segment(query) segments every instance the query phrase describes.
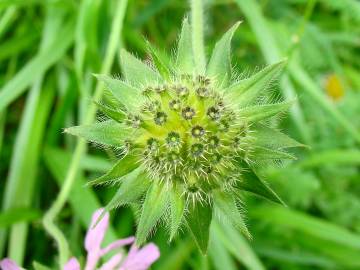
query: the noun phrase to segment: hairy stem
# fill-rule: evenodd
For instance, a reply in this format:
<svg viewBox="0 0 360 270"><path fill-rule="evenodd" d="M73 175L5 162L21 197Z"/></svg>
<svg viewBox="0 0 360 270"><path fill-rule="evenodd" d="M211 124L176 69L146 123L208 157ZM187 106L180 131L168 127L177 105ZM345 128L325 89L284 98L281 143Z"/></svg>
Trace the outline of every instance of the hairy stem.
<svg viewBox="0 0 360 270"><path fill-rule="evenodd" d="M205 73L206 66L206 62L204 46L203 15L203 0L191 0L191 19L193 50L195 60L195 64L197 72L201 74Z"/></svg>
<svg viewBox="0 0 360 270"><path fill-rule="evenodd" d="M56 217L60 212L67 200L76 177L79 172L79 163L86 150L86 141L79 139L76 146L64 183L55 201L51 207L46 213L43 219L43 223L46 230L55 240L58 246L59 252L59 258L60 268L61 270L69 257L69 251L68 244L65 237L59 228L55 225L54 221ZM104 62L101 69L101 73L105 74L110 72L116 53L118 46L127 4L127 0L123 0L118 2L110 33L108 45ZM94 121L96 114L96 109L95 105L91 105L85 116L83 124L88 124ZM103 93L103 85L98 81L93 98L95 100L99 100Z"/></svg>

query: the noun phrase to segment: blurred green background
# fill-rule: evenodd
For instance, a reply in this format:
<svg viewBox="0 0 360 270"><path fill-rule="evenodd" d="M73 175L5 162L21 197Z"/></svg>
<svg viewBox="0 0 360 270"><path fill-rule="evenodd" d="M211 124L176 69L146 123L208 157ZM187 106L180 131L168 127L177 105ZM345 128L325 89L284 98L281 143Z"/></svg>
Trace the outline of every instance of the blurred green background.
<svg viewBox="0 0 360 270"><path fill-rule="evenodd" d="M310 148L297 150L298 161L262 169L269 182L288 205L287 208L243 194L247 205L248 224L254 240L248 241L238 232L230 227L213 224L208 257L202 257L187 234L182 234L169 245L164 231L160 230L152 239L161 249L161 257L152 269L211 269L222 270L245 269L360 269L360 6L360 2L355 0L206 0L205 26L206 48L209 52L223 32L239 19L243 21L233 40L233 64L241 71L248 75L267 64L288 57L289 63L281 79L274 84L274 90L287 99L297 96L297 104L276 125ZM152 42L164 58L174 50L183 17L189 13L189 1L145 0L0 0L0 196L1 200L0 229L0 258L10 256L26 268L30 268L34 260L56 269L57 251L54 241L45 233L41 221L42 216L54 200L65 178L77 139L62 133L63 128L81 123L92 101L92 94L97 85L92 73L120 74L118 49L124 47L146 60L146 45L144 37ZM84 259L83 238L93 211L108 202L116 188L85 188L84 183L109 169L115 158L112 154L89 146L88 153L80 161L80 170L68 201L57 222L69 241L72 254ZM108 238L123 237L134 233L134 219L130 209L123 208L112 212L112 228ZM108 39L120 7L125 11L124 21L118 19L119 39ZM115 54L108 54L113 45Z"/></svg>

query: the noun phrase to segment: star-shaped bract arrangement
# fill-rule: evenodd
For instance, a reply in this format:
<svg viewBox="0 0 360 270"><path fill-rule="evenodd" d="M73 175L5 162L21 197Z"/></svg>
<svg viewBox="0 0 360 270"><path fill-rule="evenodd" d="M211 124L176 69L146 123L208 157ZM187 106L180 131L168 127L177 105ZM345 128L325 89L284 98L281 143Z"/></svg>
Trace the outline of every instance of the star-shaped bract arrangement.
<svg viewBox="0 0 360 270"><path fill-rule="evenodd" d="M90 125L71 127L64 131L84 138L91 142L118 150L120 158L109 172L89 184L96 185L112 183L118 185L118 191L105 210L109 210L124 205L135 205L140 211L137 229L137 243L142 245L161 219L167 225L171 240L183 225L188 228L202 252L206 253L209 236L209 227L213 217L229 222L247 236L250 237L241 209L241 191L247 191L280 203L280 199L274 192L256 173L256 166L265 162L279 161L294 158L284 149L302 145L280 132L269 127L268 123L270 119L287 110L292 102L270 102L269 88L284 67L285 61L268 66L252 76L241 79L237 78L230 62L230 45L232 37L239 24L235 24L216 44L205 71L200 71L195 68L190 26L186 18L183 25L175 57L169 64L160 57L155 49L148 44L152 62L144 63L125 50L121 50L121 64L123 77L118 79L102 75L96 76L105 84L107 91L103 101L96 104L107 119Z"/></svg>

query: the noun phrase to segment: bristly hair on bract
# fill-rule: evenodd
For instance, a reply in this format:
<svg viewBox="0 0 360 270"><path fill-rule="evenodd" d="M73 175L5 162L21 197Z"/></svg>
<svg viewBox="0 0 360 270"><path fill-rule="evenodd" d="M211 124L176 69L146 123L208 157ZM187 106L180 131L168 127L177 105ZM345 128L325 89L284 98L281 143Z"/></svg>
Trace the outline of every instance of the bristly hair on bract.
<svg viewBox="0 0 360 270"><path fill-rule="evenodd" d="M117 163L104 175L88 183L92 185L114 184L118 188L116 194L106 207L106 211L125 205L134 205L139 211L136 239L139 245L143 244L160 221L167 226L171 241L182 227L188 229L202 252L206 254L209 238L209 228L213 217L228 222L248 237L251 237L244 220L244 209L240 209L242 191L249 192L278 203L283 203L280 198L256 172L258 164L273 162L295 158L285 149L302 145L281 132L268 126L269 120L288 110L293 101L272 101L268 98L270 85L276 80L285 65L285 60L271 65L248 77L238 79L232 67L230 59L232 37L239 24L238 22L224 34L214 47L212 54L204 70L197 70L193 52L191 28L185 17L175 55L169 63L163 60L149 43L148 52L151 57L151 63L145 63L123 49L121 53L122 78L116 78L103 75L97 75L107 88L102 101L96 103L99 109L106 118L94 124L71 127L64 130L68 133L82 137L91 142L115 149L120 154Z"/></svg>

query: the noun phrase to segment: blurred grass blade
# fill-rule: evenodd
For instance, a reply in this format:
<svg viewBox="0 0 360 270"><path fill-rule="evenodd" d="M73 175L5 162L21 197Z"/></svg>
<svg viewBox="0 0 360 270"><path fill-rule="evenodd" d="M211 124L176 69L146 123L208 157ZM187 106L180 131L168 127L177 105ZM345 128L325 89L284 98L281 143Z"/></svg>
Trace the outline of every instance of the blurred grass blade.
<svg viewBox="0 0 360 270"><path fill-rule="evenodd" d="M55 38L47 48L40 52L35 56L6 84L3 87L0 91L0 111L7 107L10 103L20 96L30 85L42 76L47 69L62 58L64 54L70 46L73 40L74 30L74 24L70 19L61 29L59 33L55 37Z"/></svg>
<svg viewBox="0 0 360 270"><path fill-rule="evenodd" d="M331 164L332 165L355 165L360 166L360 151L356 150L340 150L334 149L336 150L331 150L320 152L314 153L305 159L297 163L296 166L309 169L322 166Z"/></svg>
<svg viewBox="0 0 360 270"><path fill-rule="evenodd" d="M203 27L204 29L203 15L204 17L203 10L203 4L204 6L203 0L191 0L191 23L192 43L192 47L194 59L195 69L198 74L204 74L206 69L206 61L204 43L204 32Z"/></svg>
<svg viewBox="0 0 360 270"><path fill-rule="evenodd" d="M108 171L112 168L112 165L109 160L105 159L107 158L91 155L86 155L81 161L80 165L83 170L86 170L92 172L99 172L104 173ZM67 154L65 150L57 148L55 148L47 146L47 153L54 156L57 155L63 156Z"/></svg>
<svg viewBox="0 0 360 270"><path fill-rule="evenodd" d="M311 235L349 247L358 249L360 252L360 235L351 232L343 228L331 223L312 216L282 207L270 206L265 206L260 208L251 210L251 215L255 217L261 218L262 220L266 220L271 223L289 227L293 229L301 231Z"/></svg>
<svg viewBox="0 0 360 270"><path fill-rule="evenodd" d="M261 12L260 5L256 1L252 0L245 1L239 0L234 0L238 5L246 17L246 23L249 23L254 33L260 48L268 64L272 64L281 60L283 57L268 26L266 21ZM290 109L290 114L296 126L299 133L306 144L311 144L312 140L310 131L306 123L298 101L296 101ZM296 95L295 90L288 76L284 74L281 80L280 85L283 95L286 100L296 100Z"/></svg>
<svg viewBox="0 0 360 270"><path fill-rule="evenodd" d="M9 7L5 12L4 14L0 14L2 15L0 21L0 40L2 36L7 30L11 24L15 19L17 14L16 9L16 7ZM1 8L0 11L1 13Z"/></svg>
<svg viewBox="0 0 360 270"><path fill-rule="evenodd" d="M233 259L227 249L226 249L216 233L215 233L211 235L212 239L209 246L209 258L211 259L212 263L214 266L215 270L234 270L238 269Z"/></svg>
<svg viewBox="0 0 360 270"><path fill-rule="evenodd" d="M90 223L93 212L98 209L102 207L99 200L93 190L85 187L86 181L82 176L78 175L76 180L74 183L69 200L70 204L74 211L74 215L80 218L83 228L88 228ZM71 154L70 152L58 151L57 149L45 148L44 151L44 160L47 167L56 180L58 185L61 186L64 181L66 172L69 166L70 166ZM105 237L107 243L108 243L117 239L115 231L110 224L109 229Z"/></svg>
<svg viewBox="0 0 360 270"><path fill-rule="evenodd" d="M8 210L0 213L0 228L7 227L19 222L27 222L35 220L41 217L41 213L38 210L25 208L13 208L15 209Z"/></svg>
<svg viewBox="0 0 360 270"><path fill-rule="evenodd" d="M300 65L294 61L289 64L289 71L291 75L298 84L303 87L303 91L306 91L314 100L318 104L327 112L331 115L333 119L339 123L359 144L360 142L360 133L352 123L329 101L325 95L323 95L321 89L317 85Z"/></svg>
<svg viewBox="0 0 360 270"><path fill-rule="evenodd" d="M241 234L228 224L219 224L218 222L214 221L212 225L212 233L215 234L227 250L242 264L249 270L265 270L265 267L255 253Z"/></svg>
<svg viewBox="0 0 360 270"><path fill-rule="evenodd" d="M45 125L49 112L52 103L53 95L50 82L45 88L44 92L40 96L40 91L43 84L39 81L32 89L27 99L26 106L18 133L12 158L8 177L6 183L3 204L3 209L10 209L16 207L30 207L33 195L36 179L38 158ZM27 231L24 227L28 226L24 223L15 225L15 227L11 229L11 233L9 241L9 256L21 264L23 260L26 240ZM4 233L2 230L1 234L2 242ZM40 101L43 106L38 106Z"/></svg>

